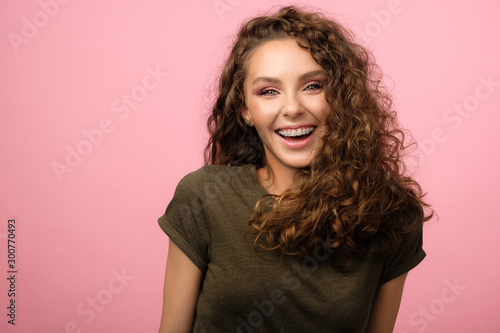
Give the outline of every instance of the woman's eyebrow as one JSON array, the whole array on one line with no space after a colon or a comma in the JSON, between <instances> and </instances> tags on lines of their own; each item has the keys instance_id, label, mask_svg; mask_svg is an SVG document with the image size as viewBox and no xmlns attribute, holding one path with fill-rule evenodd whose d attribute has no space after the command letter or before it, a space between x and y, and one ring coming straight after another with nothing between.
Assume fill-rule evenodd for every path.
<instances>
[{"instance_id":1,"label":"woman's eyebrow","mask_svg":"<svg viewBox=\"0 0 500 333\"><path fill-rule=\"evenodd\" d=\"M302 74L299 78L300 81L313 77L321 75L325 75L326 74L324 70L323 69L312 71Z\"/></svg>"},{"instance_id":2,"label":"woman's eyebrow","mask_svg":"<svg viewBox=\"0 0 500 333\"><path fill-rule=\"evenodd\" d=\"M299 77L299 81L300 81L316 76L321 75L325 75L325 71L321 69L322 70L316 70L304 73ZM274 83L276 84L281 82L278 78L272 77L258 77L252 82L252 86L259 82L263 82Z\"/></svg>"}]
</instances>

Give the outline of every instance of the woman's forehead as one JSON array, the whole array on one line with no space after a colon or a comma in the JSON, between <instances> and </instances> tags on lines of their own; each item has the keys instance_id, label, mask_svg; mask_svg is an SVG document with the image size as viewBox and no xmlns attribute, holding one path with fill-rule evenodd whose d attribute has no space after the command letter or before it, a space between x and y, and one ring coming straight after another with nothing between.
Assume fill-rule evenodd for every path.
<instances>
[{"instance_id":1,"label":"woman's forehead","mask_svg":"<svg viewBox=\"0 0 500 333\"><path fill-rule=\"evenodd\" d=\"M273 77L277 78L291 75L298 76L308 72L322 70L322 68L312 57L309 51L299 46L295 40L291 38L286 39L270 40L258 46L249 57L247 67L247 78L254 77L253 81L257 77Z\"/></svg>"}]
</instances>

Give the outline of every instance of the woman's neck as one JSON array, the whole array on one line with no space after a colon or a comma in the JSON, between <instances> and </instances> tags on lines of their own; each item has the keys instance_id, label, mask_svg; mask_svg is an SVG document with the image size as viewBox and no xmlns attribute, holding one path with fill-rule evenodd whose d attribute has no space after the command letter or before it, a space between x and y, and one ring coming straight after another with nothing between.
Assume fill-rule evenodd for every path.
<instances>
[{"instance_id":1,"label":"woman's neck","mask_svg":"<svg viewBox=\"0 0 500 333\"><path fill-rule=\"evenodd\" d=\"M276 170L272 169L268 166L264 166L263 168L257 169L257 177L259 182L266 191L270 194L280 195L286 190L293 186L295 182L294 178L297 170L291 170L287 168L283 168L283 170Z\"/></svg>"}]
</instances>

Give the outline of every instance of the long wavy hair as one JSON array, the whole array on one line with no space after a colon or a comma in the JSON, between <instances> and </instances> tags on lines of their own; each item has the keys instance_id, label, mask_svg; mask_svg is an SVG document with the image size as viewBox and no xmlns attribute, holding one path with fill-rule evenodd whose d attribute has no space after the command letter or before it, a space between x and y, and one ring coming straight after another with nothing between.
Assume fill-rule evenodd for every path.
<instances>
[{"instance_id":1,"label":"long wavy hair","mask_svg":"<svg viewBox=\"0 0 500 333\"><path fill-rule=\"evenodd\" d=\"M402 235L421 228L423 222L429 220L433 214L425 215L422 207L429 207L423 200L422 190L417 182L405 174L402 152L410 146L405 143L405 135L398 123L391 99L381 86L381 75L370 52L355 42L352 34L338 23L318 13L306 11L291 6L279 9L275 14L253 18L241 26L234 45L220 77L218 95L208 120L210 138L205 151L205 163L235 166L249 163L259 168L266 166L265 154L262 142L255 129L244 122L241 113L245 100L243 85L250 56L257 47L270 40L294 38L299 46L309 51L312 57L327 73L323 87L327 102L331 108L326 121L327 132L323 137L323 146L308 168L302 170L295 187L275 197L269 210L262 197L254 210L250 225L256 233L254 247L258 244L263 248L301 257L310 256L323 239L331 247L343 246L353 256L364 255L372 251L388 253L396 251L402 240ZM258 241L263 235L268 244Z\"/></svg>"}]
</instances>

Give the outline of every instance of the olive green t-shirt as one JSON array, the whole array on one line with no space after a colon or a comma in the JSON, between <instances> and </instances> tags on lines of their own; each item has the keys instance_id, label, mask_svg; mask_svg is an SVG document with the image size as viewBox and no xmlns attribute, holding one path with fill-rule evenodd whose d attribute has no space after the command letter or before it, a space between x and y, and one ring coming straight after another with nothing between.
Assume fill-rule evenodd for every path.
<instances>
[{"instance_id":1,"label":"olive green t-shirt","mask_svg":"<svg viewBox=\"0 0 500 333\"><path fill-rule=\"evenodd\" d=\"M405 243L395 256L370 254L356 259L347 270L339 270L331 264L343 254L341 250L318 247L313 256L305 259L262 250L256 254L252 245L256 235L250 234L248 223L257 200L267 193L257 180L255 167L250 165L235 167L210 165L186 175L179 183L164 215L159 218L159 224L172 241L183 251L204 274L197 302L193 332L239 332L243 333L260 332L364 332L378 288L384 283L412 269L422 261L425 255L422 245L422 229L405 238Z\"/></svg>"}]
</instances>

